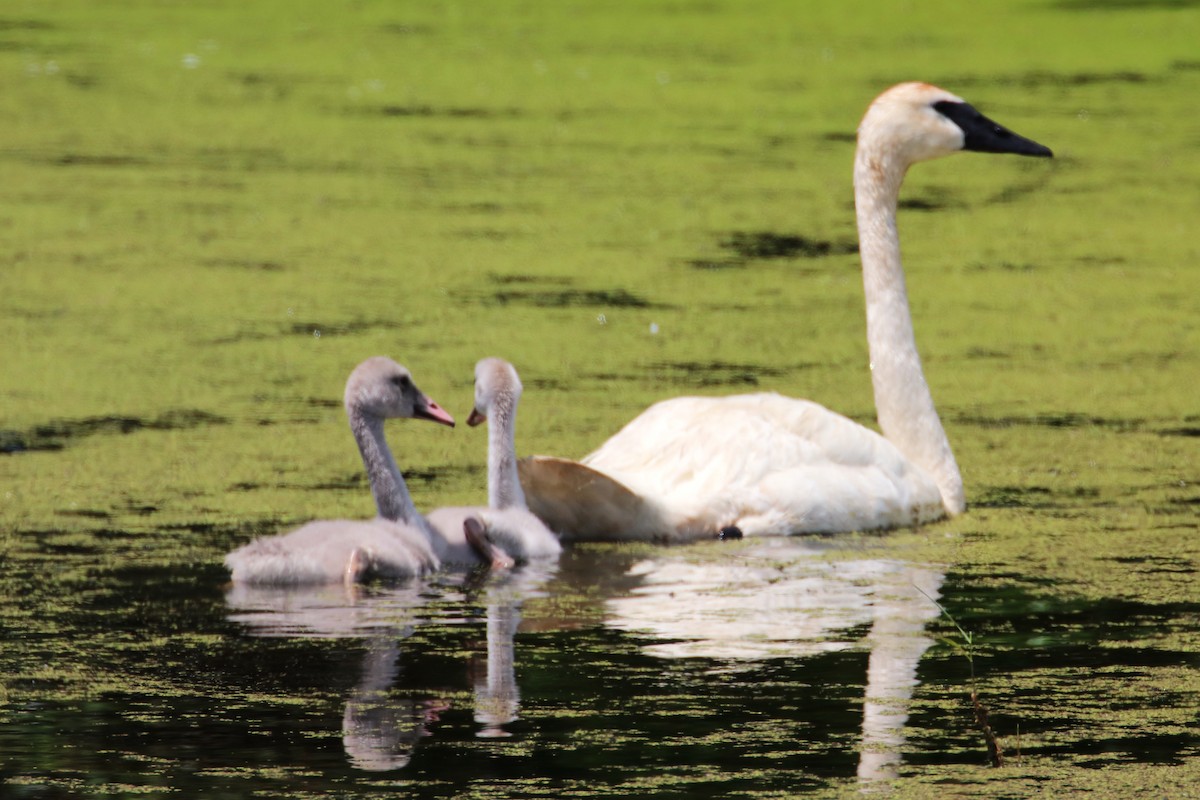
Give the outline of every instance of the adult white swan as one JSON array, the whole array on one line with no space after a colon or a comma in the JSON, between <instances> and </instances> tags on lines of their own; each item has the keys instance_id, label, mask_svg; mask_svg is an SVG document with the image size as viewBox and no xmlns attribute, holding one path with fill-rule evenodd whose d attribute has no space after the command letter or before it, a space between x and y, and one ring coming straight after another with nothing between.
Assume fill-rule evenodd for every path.
<instances>
[{"instance_id":1,"label":"adult white swan","mask_svg":"<svg viewBox=\"0 0 1200 800\"><path fill-rule=\"evenodd\" d=\"M471 427L488 421L488 507L451 507L438 509L428 514L428 520L441 536L434 546L443 563L472 565L482 563L503 567L535 559L556 557L562 550L558 539L541 520L528 510L518 475L515 448L516 411L523 388L515 368L508 362L498 358L486 358L477 363L475 369L475 404L467 422Z\"/></svg>"},{"instance_id":2,"label":"adult white swan","mask_svg":"<svg viewBox=\"0 0 1200 800\"><path fill-rule=\"evenodd\" d=\"M289 533L256 540L226 555L224 562L235 582L278 585L316 584L343 581L351 583L373 577L402 578L430 571L439 566L427 524L417 511L385 439L383 428L385 418L426 419L453 427L454 419L416 387L408 370L387 357L373 357L359 364L349 377L344 394L345 408L366 469L380 516L370 521L335 520L313 521Z\"/></svg>"},{"instance_id":3,"label":"adult white swan","mask_svg":"<svg viewBox=\"0 0 1200 800\"><path fill-rule=\"evenodd\" d=\"M657 403L579 463L537 456L522 462L521 475L531 509L565 538L687 540L733 527L746 534L849 531L909 525L963 512L965 503L962 479L921 369L914 337L901 262L896 217L899 190L906 171L914 163L964 150L1049 157L1052 151L993 122L957 96L929 84L905 82L886 91L870 105L859 128L854 171L855 199L866 303L868 341L876 406L882 436L814 403L769 393L716 398L684 397Z\"/></svg>"}]
</instances>

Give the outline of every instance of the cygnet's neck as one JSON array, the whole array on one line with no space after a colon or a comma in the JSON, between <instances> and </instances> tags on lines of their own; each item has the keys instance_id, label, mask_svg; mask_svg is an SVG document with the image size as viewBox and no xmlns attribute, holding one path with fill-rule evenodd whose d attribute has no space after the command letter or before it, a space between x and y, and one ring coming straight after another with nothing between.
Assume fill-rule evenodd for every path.
<instances>
[{"instance_id":1,"label":"cygnet's neck","mask_svg":"<svg viewBox=\"0 0 1200 800\"><path fill-rule=\"evenodd\" d=\"M383 418L364 413L361 409L352 406L347 408L351 428L361 454L367 473L379 516L385 519L419 526L423 522L414 505L401 474L384 437Z\"/></svg>"},{"instance_id":2,"label":"cygnet's neck","mask_svg":"<svg viewBox=\"0 0 1200 800\"><path fill-rule=\"evenodd\" d=\"M924 377L914 335L901 260L896 218L899 190L908 166L861 134L855 162L855 198L866 304L867 330L873 386L879 424L885 436L897 446L906 457L930 474L938 486L948 514L962 513L965 503L962 479Z\"/></svg>"},{"instance_id":3,"label":"cygnet's neck","mask_svg":"<svg viewBox=\"0 0 1200 800\"><path fill-rule=\"evenodd\" d=\"M494 398L488 413L489 442L488 447L488 505L493 508L527 508L526 500L519 480L515 444L515 422L517 398L508 394Z\"/></svg>"}]
</instances>

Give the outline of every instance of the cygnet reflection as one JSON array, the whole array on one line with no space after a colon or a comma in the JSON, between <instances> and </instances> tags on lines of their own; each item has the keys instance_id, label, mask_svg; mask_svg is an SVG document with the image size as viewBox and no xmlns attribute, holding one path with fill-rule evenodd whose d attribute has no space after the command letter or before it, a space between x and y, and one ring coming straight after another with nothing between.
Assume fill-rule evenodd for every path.
<instances>
[{"instance_id":1,"label":"cygnet reflection","mask_svg":"<svg viewBox=\"0 0 1200 800\"><path fill-rule=\"evenodd\" d=\"M515 570L492 573L487 583L481 587L482 598L486 606L486 655L473 660L472 678L474 698L474 719L481 727L475 732L479 738L494 738L512 736L506 726L519 719L520 696L515 667L515 638L522 620L521 605L531 598L545 596L542 587L557 571L558 563L531 562Z\"/></svg>"},{"instance_id":2,"label":"cygnet reflection","mask_svg":"<svg viewBox=\"0 0 1200 800\"><path fill-rule=\"evenodd\" d=\"M378 587L337 584L289 587L252 585L240 583L230 584L226 591L227 619L243 626L248 635L267 637L327 638L361 638L382 633L394 634L398 638L408 637L422 620L421 613L430 591L425 581L413 580L401 584Z\"/></svg>"},{"instance_id":3,"label":"cygnet reflection","mask_svg":"<svg viewBox=\"0 0 1200 800\"><path fill-rule=\"evenodd\" d=\"M450 705L442 696L403 696L395 691L403 672L401 642L429 617L438 617L433 598L463 602L458 586L432 586L420 579L400 585L384 587L363 586L261 587L233 583L226 592L229 620L241 624L251 636L356 639L367 640L360 678L347 699L342 722L343 746L348 759L356 768L368 771L397 770L409 765L416 747ZM557 569L554 563L531 563L522 567L468 577L461 591L483 603L486 610L486 653L472 654L472 680L479 737L509 736L506 726L518 719L520 695L516 680L514 639L521 620L521 606L528 598L543 595L542 587Z\"/></svg>"},{"instance_id":4,"label":"cygnet reflection","mask_svg":"<svg viewBox=\"0 0 1200 800\"><path fill-rule=\"evenodd\" d=\"M507 737L513 735L504 727L518 719L520 695L515 676L514 638L521 619L519 607L509 604L495 603L487 606L487 640L486 653L473 656L471 669L474 698L474 719L480 726L475 735L481 738Z\"/></svg>"},{"instance_id":5,"label":"cygnet reflection","mask_svg":"<svg viewBox=\"0 0 1200 800\"><path fill-rule=\"evenodd\" d=\"M362 677L345 705L342 728L344 750L351 764L364 771L389 771L407 766L419 741L430 734L429 726L438 720L438 715L450 707L448 702L434 698L419 700L412 697L396 697L391 691L399 675L400 646L390 639L371 640L363 665Z\"/></svg>"},{"instance_id":6,"label":"cygnet reflection","mask_svg":"<svg viewBox=\"0 0 1200 800\"><path fill-rule=\"evenodd\" d=\"M267 587L232 584L225 596L230 620L244 625L248 635L274 637L365 639L367 644L359 681L347 700L343 715L342 734L344 751L352 766L367 771L385 771L403 768L410 762L415 748L449 704L437 697L396 696L394 689L401 672L401 641L410 636L423 619L421 614L431 593L426 582L416 580L399 585L380 587L334 585L303 587Z\"/></svg>"}]
</instances>

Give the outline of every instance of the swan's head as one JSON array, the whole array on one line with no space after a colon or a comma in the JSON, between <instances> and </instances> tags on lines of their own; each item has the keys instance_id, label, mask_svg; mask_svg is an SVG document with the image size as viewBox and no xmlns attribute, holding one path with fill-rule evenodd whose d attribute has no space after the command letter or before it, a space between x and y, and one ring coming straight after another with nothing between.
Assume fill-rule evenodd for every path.
<instances>
[{"instance_id":1,"label":"swan's head","mask_svg":"<svg viewBox=\"0 0 1200 800\"><path fill-rule=\"evenodd\" d=\"M520 398L523 388L515 368L505 360L493 357L480 360L475 367L475 404L467 423L473 427L486 421L491 413L506 413L511 414Z\"/></svg>"},{"instance_id":2,"label":"swan's head","mask_svg":"<svg viewBox=\"0 0 1200 800\"><path fill-rule=\"evenodd\" d=\"M897 159L904 165L948 155L963 150L1047 157L1053 156L1050 149L1011 131L986 117L961 98L930 84L913 82L900 84L887 90L873 101L860 124L858 134L859 149L889 159Z\"/></svg>"},{"instance_id":3,"label":"swan's head","mask_svg":"<svg viewBox=\"0 0 1200 800\"><path fill-rule=\"evenodd\" d=\"M452 417L435 402L417 388L410 373L405 367L386 357L378 356L366 360L356 367L347 382L344 398L346 408L349 413L357 412L379 418L411 418L428 420L453 427L455 423Z\"/></svg>"}]
</instances>

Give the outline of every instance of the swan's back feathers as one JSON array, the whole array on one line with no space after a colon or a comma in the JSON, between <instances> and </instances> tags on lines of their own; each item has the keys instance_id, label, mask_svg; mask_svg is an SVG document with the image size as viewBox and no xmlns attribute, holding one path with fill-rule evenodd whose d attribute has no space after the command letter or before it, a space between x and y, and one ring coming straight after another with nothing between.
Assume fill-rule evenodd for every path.
<instances>
[{"instance_id":1,"label":"swan's back feathers","mask_svg":"<svg viewBox=\"0 0 1200 800\"><path fill-rule=\"evenodd\" d=\"M693 535L712 533L727 525L735 525L747 533L833 532L914 524L943 516L940 494L930 477L912 464L884 437L811 401L788 398L771 392L716 398L684 397L663 401L652 406L582 461L642 497L653 497L678 517L688 520Z\"/></svg>"},{"instance_id":2,"label":"swan's back feathers","mask_svg":"<svg viewBox=\"0 0 1200 800\"><path fill-rule=\"evenodd\" d=\"M235 583L288 586L342 582L352 559L357 559L356 579L404 579L436 570L439 564L426 536L421 532L404 524L381 519L367 521L327 520L312 522L285 535L260 538L228 554L224 561Z\"/></svg>"}]
</instances>

